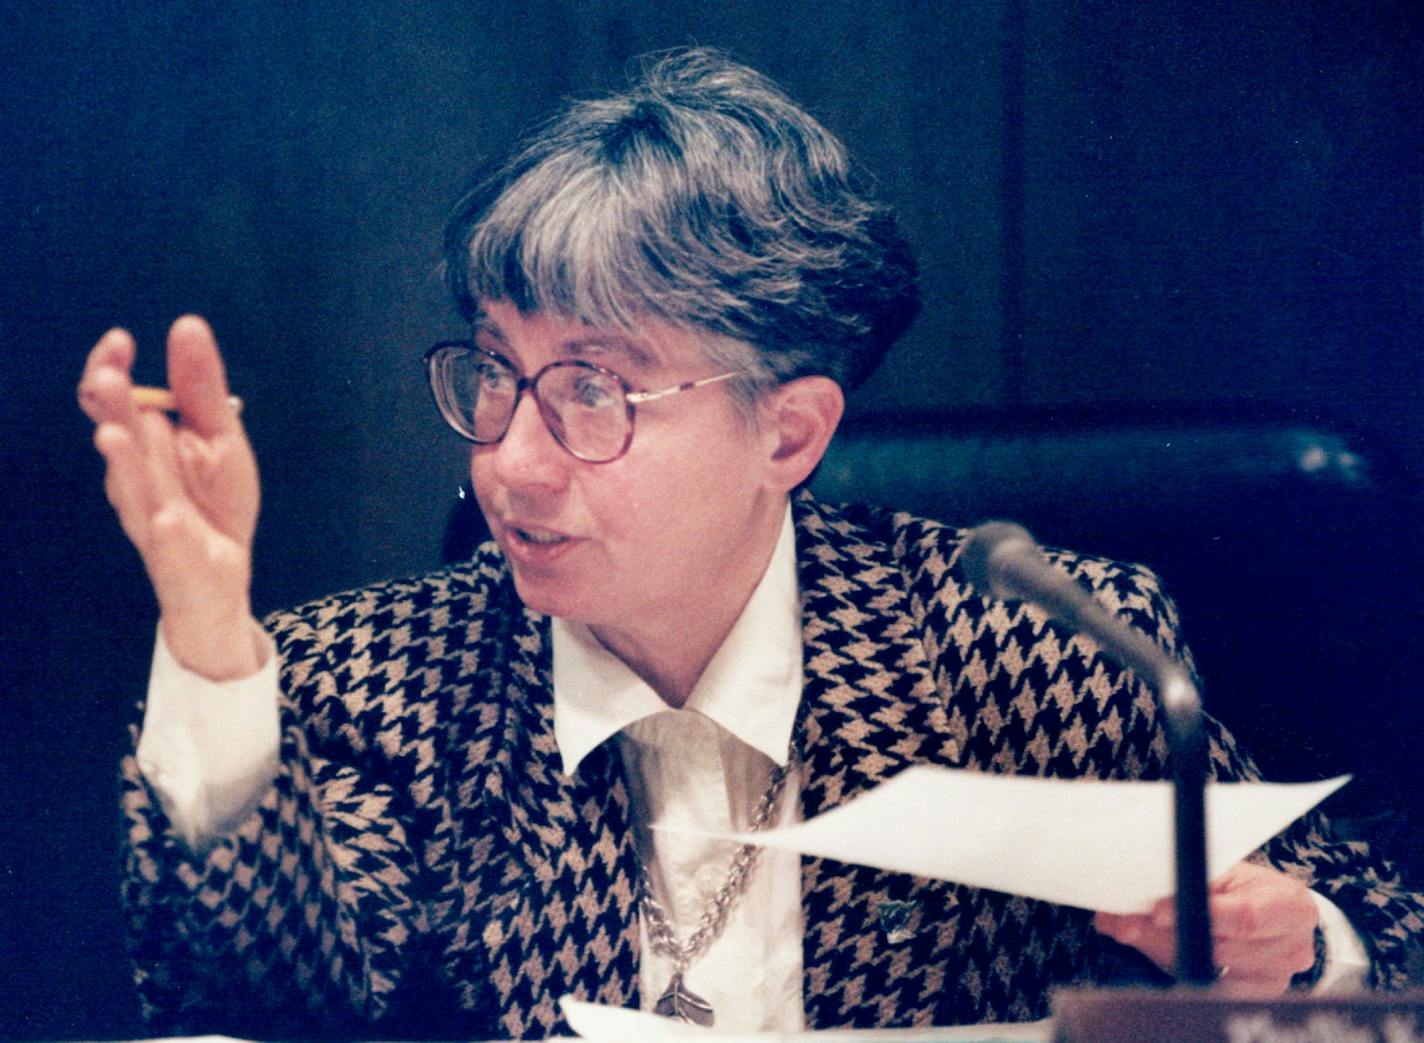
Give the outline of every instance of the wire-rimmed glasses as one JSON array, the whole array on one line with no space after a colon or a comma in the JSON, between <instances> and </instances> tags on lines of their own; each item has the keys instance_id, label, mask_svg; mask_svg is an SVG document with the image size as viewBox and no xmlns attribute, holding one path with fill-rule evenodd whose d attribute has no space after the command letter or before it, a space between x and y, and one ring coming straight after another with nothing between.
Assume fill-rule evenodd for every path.
<instances>
[{"instance_id":1,"label":"wire-rimmed glasses","mask_svg":"<svg viewBox=\"0 0 1424 1043\"><path fill-rule=\"evenodd\" d=\"M506 434L524 391L529 389L547 426L560 445L575 458L590 463L610 463L626 453L633 438L635 407L640 404L735 377L738 373L731 371L657 390L634 390L619 374L586 360L573 359L550 362L531 377L523 377L511 361L470 341L447 341L436 344L424 356L430 388L442 417L459 435L480 446L498 443Z\"/></svg>"}]
</instances>

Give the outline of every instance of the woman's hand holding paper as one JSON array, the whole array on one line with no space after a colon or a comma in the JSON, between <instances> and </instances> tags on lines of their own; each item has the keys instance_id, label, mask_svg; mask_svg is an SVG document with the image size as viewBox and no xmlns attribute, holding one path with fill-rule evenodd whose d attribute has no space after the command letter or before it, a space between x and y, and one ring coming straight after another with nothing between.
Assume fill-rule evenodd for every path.
<instances>
[{"instance_id":1,"label":"woman's hand holding paper","mask_svg":"<svg viewBox=\"0 0 1424 1043\"><path fill-rule=\"evenodd\" d=\"M1213 957L1221 976L1217 987L1230 994L1251 997L1268 997L1284 992L1295 975L1312 967L1315 957L1314 934L1320 913L1304 884L1276 869L1242 861L1213 882L1210 889ZM1140 951L1170 974L1175 962L1175 905L1172 896L1159 900L1149 912L1137 916L1097 912L1094 926L1101 934Z\"/></svg>"}]
</instances>

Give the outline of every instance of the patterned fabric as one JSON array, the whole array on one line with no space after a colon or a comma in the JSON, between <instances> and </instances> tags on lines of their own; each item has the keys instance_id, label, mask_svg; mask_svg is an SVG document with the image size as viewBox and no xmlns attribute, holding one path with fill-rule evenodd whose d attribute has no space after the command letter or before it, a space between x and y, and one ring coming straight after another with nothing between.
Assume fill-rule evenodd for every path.
<instances>
[{"instance_id":1,"label":"patterned fabric","mask_svg":"<svg viewBox=\"0 0 1424 1043\"><path fill-rule=\"evenodd\" d=\"M126 888L139 993L156 1031L308 1036L320 1033L538 1037L566 1031L556 1003L563 993L612 1004L637 1005L636 866L622 766L610 743L593 752L573 779L562 773L553 733L548 620L522 608L496 550L486 545L469 564L332 597L268 620L283 657L283 763L279 777L245 824L206 853L191 855L173 835L131 758L125 764L130 850ZM826 507L804 495L794 504L804 623L805 685L797 731L804 815L820 814L919 762L1042 776L1152 779L1164 775L1165 741L1150 692L1103 658L1089 640L1066 632L1031 608L972 597L954 564L963 534L935 523L868 509ZM809 858L804 860L804 994L808 1024L817 1027L927 1025L1044 1017L1052 986L1109 978L1125 952L1090 930L1091 913L994 892ZM1424 904L1361 845L1331 843L1316 815L1259 855L1321 890L1346 912L1371 947L1375 985L1400 985L1405 944L1424 930ZM1115 612L1182 657L1174 610L1146 570L1058 552L1054 558ZM1253 777L1251 763L1216 729L1212 769L1222 778ZM938 823L952 844L954 822Z\"/></svg>"}]
</instances>

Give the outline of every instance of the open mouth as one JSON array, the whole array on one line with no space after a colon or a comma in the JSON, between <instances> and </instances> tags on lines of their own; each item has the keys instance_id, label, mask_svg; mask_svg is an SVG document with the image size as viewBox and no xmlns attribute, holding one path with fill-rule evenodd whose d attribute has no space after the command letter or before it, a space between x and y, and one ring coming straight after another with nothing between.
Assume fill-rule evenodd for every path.
<instances>
[{"instance_id":1,"label":"open mouth","mask_svg":"<svg viewBox=\"0 0 1424 1043\"><path fill-rule=\"evenodd\" d=\"M554 545L568 541L571 538L563 534L546 530L513 527L511 530L519 540L537 546L545 546Z\"/></svg>"}]
</instances>

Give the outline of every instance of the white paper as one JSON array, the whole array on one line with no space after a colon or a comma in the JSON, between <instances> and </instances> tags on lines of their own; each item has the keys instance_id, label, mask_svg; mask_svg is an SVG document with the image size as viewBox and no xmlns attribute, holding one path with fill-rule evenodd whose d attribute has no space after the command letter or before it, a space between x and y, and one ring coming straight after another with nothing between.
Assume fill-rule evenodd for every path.
<instances>
[{"instance_id":1,"label":"white paper","mask_svg":"<svg viewBox=\"0 0 1424 1043\"><path fill-rule=\"evenodd\" d=\"M677 1022L646 1012L585 1002L566 996L560 1001L564 1016L580 1038L598 1043L680 1043L689 1039L733 1043L744 1040L750 1043L774 1043L843 1041L847 1043L1048 1043L1052 1037L1051 1021L1046 1020L1017 1024L941 1027L917 1029L828 1030L796 1033L730 1034Z\"/></svg>"},{"instance_id":2,"label":"white paper","mask_svg":"<svg viewBox=\"0 0 1424 1043\"><path fill-rule=\"evenodd\" d=\"M1146 911L1154 901L1175 892L1172 789L1169 782L1056 780L917 765L848 803L803 823L758 834L732 834L729 838L809 855L1013 893L1065 905L1124 914ZM1209 877L1217 877L1348 781L1345 776L1313 783L1210 783L1206 792Z\"/></svg>"}]
</instances>

